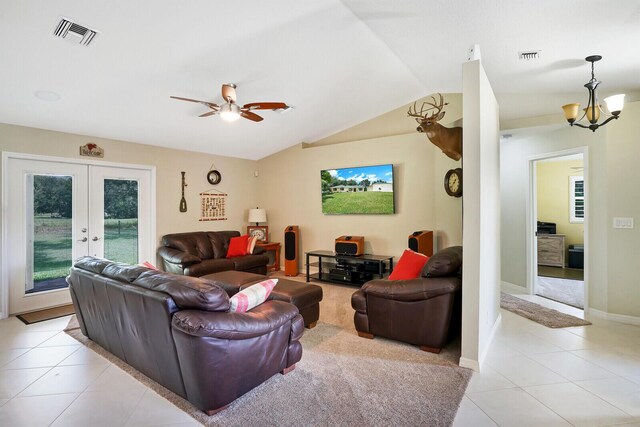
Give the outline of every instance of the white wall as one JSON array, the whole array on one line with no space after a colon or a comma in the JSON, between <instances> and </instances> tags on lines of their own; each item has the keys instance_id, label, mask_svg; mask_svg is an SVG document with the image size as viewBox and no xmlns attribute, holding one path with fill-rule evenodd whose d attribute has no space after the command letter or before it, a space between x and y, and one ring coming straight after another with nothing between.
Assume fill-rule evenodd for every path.
<instances>
[{"instance_id":1,"label":"white wall","mask_svg":"<svg viewBox=\"0 0 640 427\"><path fill-rule=\"evenodd\" d=\"M499 130L498 105L480 61L472 61L463 64L463 115L464 119L463 138L463 201L464 205L463 222L463 276L462 305L463 309L462 326L462 351L460 365L477 370L481 369L499 319L500 273L500 209Z\"/></svg>"},{"instance_id":2,"label":"white wall","mask_svg":"<svg viewBox=\"0 0 640 427\"><path fill-rule=\"evenodd\" d=\"M423 229L432 230L450 245L461 244L461 204L459 199L448 201L448 211L437 207L441 200L450 197L445 194L442 184L444 173L436 178L436 171L441 171L448 163L442 153L428 141L424 135L415 133L334 144L305 147L298 145L258 161L260 206L267 210L270 233L270 240L282 242L284 229L288 225L298 225L300 229L300 256L311 250L333 250L335 238L344 235L361 235L365 237L365 252L399 257L407 247L407 236L414 231ZM320 171L325 169L382 164L391 162L394 166L394 192L396 213L392 215L326 215L322 214ZM451 224L448 229L438 229L438 224ZM447 217L438 222L437 214ZM301 257L300 269L304 269L304 261ZM456 225L455 218L460 219Z\"/></svg>"}]
</instances>

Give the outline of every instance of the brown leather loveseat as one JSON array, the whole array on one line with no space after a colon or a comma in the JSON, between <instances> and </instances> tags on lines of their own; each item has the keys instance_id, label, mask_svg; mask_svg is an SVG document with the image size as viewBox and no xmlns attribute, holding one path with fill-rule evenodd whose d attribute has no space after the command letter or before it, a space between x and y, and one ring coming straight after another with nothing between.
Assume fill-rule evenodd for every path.
<instances>
[{"instance_id":1,"label":"brown leather loveseat","mask_svg":"<svg viewBox=\"0 0 640 427\"><path fill-rule=\"evenodd\" d=\"M268 301L245 313L229 313L229 297L223 289L211 281L152 270L144 267L119 264L106 260L87 256L76 260L67 279L77 318L83 334L148 377L189 401L197 407L211 415L279 372L288 373L302 357L302 348L299 341L304 331L303 319L294 305L281 301Z\"/></svg>"},{"instance_id":2,"label":"brown leather loveseat","mask_svg":"<svg viewBox=\"0 0 640 427\"><path fill-rule=\"evenodd\" d=\"M419 278L404 280L394 280L378 279L367 282L352 295L352 306L355 310L354 321L358 335L364 338L384 337L416 345L425 351L438 353L446 343L450 332L457 333L460 325L461 307L461 290L462 246L453 246L440 251L432 256L425 265Z\"/></svg>"},{"instance_id":3,"label":"brown leather loveseat","mask_svg":"<svg viewBox=\"0 0 640 427\"><path fill-rule=\"evenodd\" d=\"M238 231L203 231L201 232L191 232L168 234L162 237L161 245L158 250L158 254L162 259L164 270L172 273L198 277L222 271L232 270L243 271L259 274L266 274L269 260L263 248L256 246L252 254L238 257L226 258L230 239L241 235Z\"/></svg>"}]
</instances>

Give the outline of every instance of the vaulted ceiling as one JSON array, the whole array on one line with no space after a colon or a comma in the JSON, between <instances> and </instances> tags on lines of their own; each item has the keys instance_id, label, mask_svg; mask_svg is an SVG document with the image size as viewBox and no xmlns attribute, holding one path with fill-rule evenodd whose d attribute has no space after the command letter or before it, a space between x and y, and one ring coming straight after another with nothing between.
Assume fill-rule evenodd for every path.
<instances>
[{"instance_id":1,"label":"vaulted ceiling","mask_svg":"<svg viewBox=\"0 0 640 427\"><path fill-rule=\"evenodd\" d=\"M4 0L0 9L0 122L251 159L258 159L303 141L313 142L394 109L433 92L461 92L461 64L466 60L468 47L479 44L482 61L500 103L502 120L560 113L560 104L587 100L583 85L591 77L584 57L597 53L604 57L596 66L596 77L602 81L601 96L625 91L635 97L640 87L640 3L636 0L605 1L601 0L497 0L476 2L459 0L330 0L311 2L291 0L226 2L206 0L179 2L165 0L88 2L76 0L43 1ZM237 84L238 102L283 101L295 108L285 113L265 111L261 123L244 120L227 124L218 117L197 118L208 109L202 105L172 100L170 94L221 103L220 85L229 82ZM89 47L76 46L51 35L61 16L100 32ZM527 61L518 59L518 51L541 50L540 59ZM61 97L56 103L35 97L37 91L52 91Z\"/></svg>"}]
</instances>

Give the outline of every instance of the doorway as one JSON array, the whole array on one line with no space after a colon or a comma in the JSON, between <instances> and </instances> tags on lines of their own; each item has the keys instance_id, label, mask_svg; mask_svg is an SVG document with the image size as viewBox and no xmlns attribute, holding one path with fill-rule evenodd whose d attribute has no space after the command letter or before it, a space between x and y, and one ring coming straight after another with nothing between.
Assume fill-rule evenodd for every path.
<instances>
[{"instance_id":1,"label":"doorway","mask_svg":"<svg viewBox=\"0 0 640 427\"><path fill-rule=\"evenodd\" d=\"M152 189L153 167L110 165L94 162L81 163L68 160L5 153L3 160L4 203L3 240L3 255L2 283L4 314L17 314L71 303L65 278L74 259L84 255L90 255L132 264L147 260L152 256L154 225L152 213Z\"/></svg>"},{"instance_id":2,"label":"doorway","mask_svg":"<svg viewBox=\"0 0 640 427\"><path fill-rule=\"evenodd\" d=\"M584 311L587 299L585 254L587 250L587 176L586 148L559 153L551 153L531 160L532 184L531 223L532 238L530 288L532 294Z\"/></svg>"}]
</instances>

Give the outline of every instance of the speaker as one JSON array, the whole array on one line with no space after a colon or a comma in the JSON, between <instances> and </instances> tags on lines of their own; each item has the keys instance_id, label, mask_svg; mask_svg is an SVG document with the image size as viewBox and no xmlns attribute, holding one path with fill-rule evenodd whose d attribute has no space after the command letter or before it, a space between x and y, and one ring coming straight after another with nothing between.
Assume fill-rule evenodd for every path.
<instances>
[{"instance_id":1,"label":"speaker","mask_svg":"<svg viewBox=\"0 0 640 427\"><path fill-rule=\"evenodd\" d=\"M356 256L363 255L364 251L364 236L341 236L335 240L335 250L336 254L343 255L347 255Z\"/></svg>"},{"instance_id":2,"label":"speaker","mask_svg":"<svg viewBox=\"0 0 640 427\"><path fill-rule=\"evenodd\" d=\"M408 236L408 247L412 250L430 257L433 255L433 231L423 230L421 231L417 231Z\"/></svg>"},{"instance_id":3,"label":"speaker","mask_svg":"<svg viewBox=\"0 0 640 427\"><path fill-rule=\"evenodd\" d=\"M284 231L284 238L285 276L297 276L299 272L298 250L299 242L299 227L295 225L291 225L286 227Z\"/></svg>"}]
</instances>

